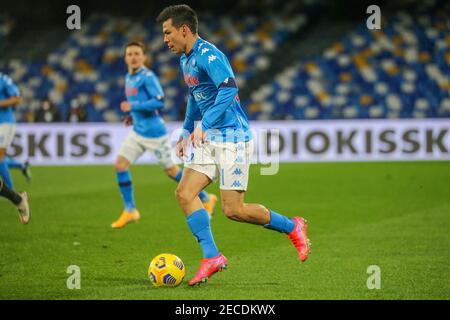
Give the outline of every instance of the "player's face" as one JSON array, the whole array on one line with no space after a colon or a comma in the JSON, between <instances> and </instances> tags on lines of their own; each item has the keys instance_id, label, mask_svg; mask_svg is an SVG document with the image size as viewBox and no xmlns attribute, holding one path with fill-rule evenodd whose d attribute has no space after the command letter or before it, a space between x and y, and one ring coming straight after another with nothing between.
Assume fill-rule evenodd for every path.
<instances>
[{"instance_id":1,"label":"player's face","mask_svg":"<svg viewBox=\"0 0 450 320\"><path fill-rule=\"evenodd\" d=\"M186 47L186 25L179 28L175 27L172 23L172 19L167 19L163 24L164 41L171 51L177 54L180 54L184 52Z\"/></svg>"},{"instance_id":2,"label":"player's face","mask_svg":"<svg viewBox=\"0 0 450 320\"><path fill-rule=\"evenodd\" d=\"M130 46L126 48L125 57L125 62L129 68L136 70L143 66L145 61L146 57L141 47L137 46Z\"/></svg>"}]
</instances>

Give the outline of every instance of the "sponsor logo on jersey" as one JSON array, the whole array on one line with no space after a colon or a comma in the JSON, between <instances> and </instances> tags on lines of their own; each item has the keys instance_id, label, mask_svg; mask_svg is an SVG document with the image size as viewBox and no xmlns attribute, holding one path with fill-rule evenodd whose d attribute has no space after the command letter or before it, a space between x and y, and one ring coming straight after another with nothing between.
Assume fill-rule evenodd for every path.
<instances>
[{"instance_id":1,"label":"sponsor logo on jersey","mask_svg":"<svg viewBox=\"0 0 450 320\"><path fill-rule=\"evenodd\" d=\"M184 75L184 79L187 85L190 86L194 86L199 84L199 80L198 77L189 74L185 74L187 75Z\"/></svg>"},{"instance_id":2,"label":"sponsor logo on jersey","mask_svg":"<svg viewBox=\"0 0 450 320\"><path fill-rule=\"evenodd\" d=\"M126 96L134 96L138 95L138 88L136 87L126 87Z\"/></svg>"},{"instance_id":3,"label":"sponsor logo on jersey","mask_svg":"<svg viewBox=\"0 0 450 320\"><path fill-rule=\"evenodd\" d=\"M196 92L194 93L193 94L194 98L197 102L202 100L205 99L206 99L206 98L203 92Z\"/></svg>"}]
</instances>

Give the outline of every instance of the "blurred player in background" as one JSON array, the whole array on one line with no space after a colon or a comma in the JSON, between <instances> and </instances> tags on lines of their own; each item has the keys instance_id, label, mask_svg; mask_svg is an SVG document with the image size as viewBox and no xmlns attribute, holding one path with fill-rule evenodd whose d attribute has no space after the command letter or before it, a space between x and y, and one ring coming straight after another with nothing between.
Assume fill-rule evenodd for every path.
<instances>
[{"instance_id":1,"label":"blurred player in background","mask_svg":"<svg viewBox=\"0 0 450 320\"><path fill-rule=\"evenodd\" d=\"M16 126L16 121L13 108L21 103L21 99L18 87L15 85L10 77L0 72L0 195L10 200L18 209L20 221L23 224L27 224L30 219L30 215L28 201L28 197L26 192L20 193L13 192L13 183L9 172L8 163L6 160L6 150L10 145L14 137Z\"/></svg>"},{"instance_id":2,"label":"blurred player in background","mask_svg":"<svg viewBox=\"0 0 450 320\"><path fill-rule=\"evenodd\" d=\"M8 164L5 160L7 148L10 146L14 137L16 128L16 121L13 108L20 104L22 100L20 94L18 87L13 82L11 78L5 74L0 73L0 177L2 177L5 184L11 189L13 189L13 183L9 171Z\"/></svg>"},{"instance_id":3,"label":"blurred player in background","mask_svg":"<svg viewBox=\"0 0 450 320\"><path fill-rule=\"evenodd\" d=\"M31 181L32 176L31 171L30 164L28 160L23 163L15 159L8 156L6 156L4 162L5 160L9 169L16 169L20 170L22 174L25 178L28 183L32 182Z\"/></svg>"},{"instance_id":4,"label":"blurred player in background","mask_svg":"<svg viewBox=\"0 0 450 320\"><path fill-rule=\"evenodd\" d=\"M121 110L126 113L125 124L134 126L121 146L115 164L117 179L125 208L118 220L112 223L112 228L122 228L130 222L138 220L141 216L135 204L132 181L129 169L130 164L133 163L147 151L153 154L168 176L178 182L182 179L182 170L172 161L170 139L165 125L157 110L164 108L164 94L156 75L144 65L147 58L143 43L133 42L127 45L125 49L125 62L128 68L128 73L126 77L126 93L127 101L122 102L120 106ZM200 200L208 210L210 216L218 199L215 195L200 191L199 196Z\"/></svg>"},{"instance_id":5,"label":"blurred player in background","mask_svg":"<svg viewBox=\"0 0 450 320\"><path fill-rule=\"evenodd\" d=\"M218 249L214 241L207 212L202 204L198 199L197 194L216 179L220 179L222 210L227 217L236 221L255 224L287 234L297 251L301 262L306 260L310 252L308 239L306 233L307 223L302 217L289 218L273 211L259 204L244 203L244 197L247 187L250 163L253 147L253 143L247 117L240 105L235 77L226 56L213 45L198 36L198 21L196 13L188 5L176 5L165 8L157 18L157 22L162 24L164 41L172 52L181 55L180 63L185 81L189 87L189 96L184 125L184 131L177 143L176 151L179 157L187 157L182 179L176 190L177 199L185 214L191 231L201 245L204 257L196 275L189 281L189 285L198 285L206 281L211 276L227 266L228 260ZM193 153L187 153L187 146L192 141L194 146ZM194 121L201 118L201 125L196 128Z\"/></svg>"},{"instance_id":6,"label":"blurred player in background","mask_svg":"<svg viewBox=\"0 0 450 320\"><path fill-rule=\"evenodd\" d=\"M25 225L30 221L31 215L28 201L28 197L26 192L17 193L11 189L6 185L0 176L0 196L1 196L11 201L17 208L19 215L20 222Z\"/></svg>"}]
</instances>

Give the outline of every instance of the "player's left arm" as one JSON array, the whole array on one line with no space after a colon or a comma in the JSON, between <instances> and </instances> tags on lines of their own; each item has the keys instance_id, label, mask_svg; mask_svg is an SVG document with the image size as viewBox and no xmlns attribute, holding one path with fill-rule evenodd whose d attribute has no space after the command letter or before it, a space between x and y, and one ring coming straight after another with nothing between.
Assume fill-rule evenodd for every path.
<instances>
[{"instance_id":1,"label":"player's left arm","mask_svg":"<svg viewBox=\"0 0 450 320\"><path fill-rule=\"evenodd\" d=\"M214 126L224 113L232 104L238 92L238 90L234 75L228 62L225 56L212 54L206 58L203 64L205 70L218 89L218 93L216 97L214 105L207 110L203 115L202 120L202 131L206 131Z\"/></svg>"},{"instance_id":2,"label":"player's left arm","mask_svg":"<svg viewBox=\"0 0 450 320\"><path fill-rule=\"evenodd\" d=\"M1 100L0 101L0 107L5 107L16 106L22 102L22 98L20 96L20 92L17 86L12 82L11 78L4 76L4 78L0 80L4 82L5 86L4 90L5 90L6 95L8 98Z\"/></svg>"},{"instance_id":3,"label":"player's left arm","mask_svg":"<svg viewBox=\"0 0 450 320\"><path fill-rule=\"evenodd\" d=\"M151 111L157 109L164 108L164 94L161 86L156 76L152 74L147 76L146 77L144 84L146 90L151 97L149 100L141 101L135 101L130 103L131 111Z\"/></svg>"}]
</instances>

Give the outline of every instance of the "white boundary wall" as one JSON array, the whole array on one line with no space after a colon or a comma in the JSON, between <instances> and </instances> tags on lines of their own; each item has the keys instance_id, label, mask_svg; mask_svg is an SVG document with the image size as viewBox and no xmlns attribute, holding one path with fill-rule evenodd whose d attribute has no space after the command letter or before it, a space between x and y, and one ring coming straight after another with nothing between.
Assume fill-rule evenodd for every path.
<instances>
[{"instance_id":1,"label":"white boundary wall","mask_svg":"<svg viewBox=\"0 0 450 320\"><path fill-rule=\"evenodd\" d=\"M251 123L256 146L253 162L264 163L277 161L284 162L349 161L407 161L430 160L450 160L450 119L426 119L424 120L336 120L314 121L268 121ZM33 165L68 165L113 164L121 143L131 128L118 124L101 123L75 124L61 123L63 124L18 124L15 138L8 154L20 160L29 159ZM172 143L176 141L182 124L177 122L167 124L172 136ZM143 163L154 163L152 155L146 155L138 162Z\"/></svg>"}]
</instances>

